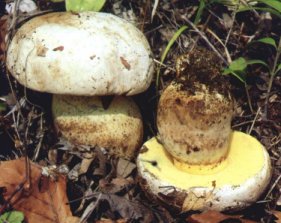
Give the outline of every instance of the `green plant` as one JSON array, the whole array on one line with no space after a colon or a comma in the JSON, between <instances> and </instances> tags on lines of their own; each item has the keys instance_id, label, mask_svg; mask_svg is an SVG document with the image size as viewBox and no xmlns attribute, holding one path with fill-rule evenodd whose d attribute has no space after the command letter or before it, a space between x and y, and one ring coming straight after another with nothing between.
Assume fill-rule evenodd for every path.
<instances>
[{"instance_id":1,"label":"green plant","mask_svg":"<svg viewBox=\"0 0 281 223\"><path fill-rule=\"evenodd\" d=\"M100 11L104 5L106 1L107 0L66 0L65 5L66 3L66 10L69 11L77 12L88 11Z\"/></svg>"},{"instance_id":2,"label":"green plant","mask_svg":"<svg viewBox=\"0 0 281 223\"><path fill-rule=\"evenodd\" d=\"M228 67L224 69L223 74L226 75L230 74L235 76L237 78L242 82L243 82L247 90L248 88L246 80L246 71L248 66L254 64L259 64L267 68L269 73L270 78L268 84L266 97L265 102L264 117L267 118L268 103L269 97L271 91L274 78L279 71L280 73L281 67L281 63L277 64L280 58L281 52L281 37L279 40L278 46L276 43L274 39L268 37L266 38L262 38L252 43L259 42L275 48L276 52L274 59L273 64L270 66L266 60L266 62L261 60L246 60L245 58L241 57L233 61L232 62ZM251 111L252 111L251 103L249 103ZM248 97L249 102L250 102L250 98ZM248 96L248 92L246 90L247 94Z\"/></svg>"},{"instance_id":3,"label":"green plant","mask_svg":"<svg viewBox=\"0 0 281 223\"><path fill-rule=\"evenodd\" d=\"M279 0L200 0L196 16L194 22L194 24L196 24L200 21L201 17L202 14L205 8L215 3L225 5L229 9L237 12L242 12L251 10L264 11L269 12L279 17L281 17L281 1Z\"/></svg>"},{"instance_id":4,"label":"green plant","mask_svg":"<svg viewBox=\"0 0 281 223\"><path fill-rule=\"evenodd\" d=\"M6 212L0 216L0 223L22 223L24 220L24 214L22 212L18 211L9 211L11 212Z\"/></svg>"},{"instance_id":5,"label":"green plant","mask_svg":"<svg viewBox=\"0 0 281 223\"><path fill-rule=\"evenodd\" d=\"M4 103L0 101L0 113L6 110L6 107Z\"/></svg>"},{"instance_id":6,"label":"green plant","mask_svg":"<svg viewBox=\"0 0 281 223\"><path fill-rule=\"evenodd\" d=\"M162 65L167 55L170 50L170 49L179 36L188 28L187 26L183 26L181 27L176 31L171 39L168 43L164 51L161 56L160 61L160 65ZM160 67L157 71L156 78L156 88L157 90L159 86L160 76Z\"/></svg>"},{"instance_id":7,"label":"green plant","mask_svg":"<svg viewBox=\"0 0 281 223\"><path fill-rule=\"evenodd\" d=\"M238 8L238 12L241 12L251 10L266 11L271 13L281 18L281 2L278 0L248 0L247 2L251 3L249 4L244 4L240 7ZM262 6L254 6L257 4L251 4L252 3L262 4ZM245 1L240 0L240 2L245 2Z\"/></svg>"}]
</instances>

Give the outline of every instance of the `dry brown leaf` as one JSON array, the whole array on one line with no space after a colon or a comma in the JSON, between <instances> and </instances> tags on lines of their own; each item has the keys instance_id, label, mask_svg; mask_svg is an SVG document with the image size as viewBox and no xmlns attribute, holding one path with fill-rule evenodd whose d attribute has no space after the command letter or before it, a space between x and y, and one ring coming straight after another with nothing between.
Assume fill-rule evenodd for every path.
<instances>
[{"instance_id":1,"label":"dry brown leaf","mask_svg":"<svg viewBox=\"0 0 281 223\"><path fill-rule=\"evenodd\" d=\"M129 222L138 222L142 223L153 222L158 222L153 214L152 210L149 209L149 208L137 201L132 201L123 197L117 195L111 194L102 193L98 193L93 196L94 199L95 197L95 202L94 209L99 208L99 205L102 205L104 207L108 207L105 213L104 214L107 218L109 215L111 219L112 216L118 217L129 220Z\"/></svg>"},{"instance_id":2,"label":"dry brown leaf","mask_svg":"<svg viewBox=\"0 0 281 223\"><path fill-rule=\"evenodd\" d=\"M119 219L115 221L115 220L106 219L102 219L95 222L98 223L126 223L128 222L124 219Z\"/></svg>"},{"instance_id":3,"label":"dry brown leaf","mask_svg":"<svg viewBox=\"0 0 281 223\"><path fill-rule=\"evenodd\" d=\"M73 223L78 222L79 218L72 216L72 214L69 205L67 205L68 200L66 193L66 181L64 177L58 176L56 182L47 177L41 177L42 168L40 166L30 162L30 189L27 194L26 191L22 190L16 194L12 200L13 206L16 209L23 212L29 223L36 223L40 222L49 223ZM19 159L17 160L6 161L0 163L0 169L1 173L0 178L0 187L5 187L6 191L4 195L5 200L9 199L11 194L15 191L17 186L23 182L25 177L25 159Z\"/></svg>"},{"instance_id":4,"label":"dry brown leaf","mask_svg":"<svg viewBox=\"0 0 281 223\"><path fill-rule=\"evenodd\" d=\"M95 158L95 157L91 158L84 158L81 163L81 165L79 171L79 175L84 174L87 172L91 164Z\"/></svg>"},{"instance_id":5,"label":"dry brown leaf","mask_svg":"<svg viewBox=\"0 0 281 223\"><path fill-rule=\"evenodd\" d=\"M123 159L124 158L119 158L116 170L117 171L117 175L125 178L129 176L136 167L136 164L127 160Z\"/></svg>"},{"instance_id":6,"label":"dry brown leaf","mask_svg":"<svg viewBox=\"0 0 281 223\"><path fill-rule=\"evenodd\" d=\"M6 49L6 43L5 39L7 34L8 28L7 21L8 17L9 16L5 15L0 18L0 61L4 59L4 53Z\"/></svg>"},{"instance_id":7,"label":"dry brown leaf","mask_svg":"<svg viewBox=\"0 0 281 223\"><path fill-rule=\"evenodd\" d=\"M223 214L217 211L208 211L198 214L194 214L189 217L188 216L187 222L190 223L218 223L225 220L239 220L239 222L244 223L257 223L257 222L249 220L242 219L241 216L229 215Z\"/></svg>"},{"instance_id":8,"label":"dry brown leaf","mask_svg":"<svg viewBox=\"0 0 281 223\"><path fill-rule=\"evenodd\" d=\"M109 193L114 194L119 193L123 191L125 193L129 191L132 187L134 184L134 182L132 178L124 179L126 178L115 178L111 180L111 182L106 181L108 180L102 179L99 182L99 186L102 192L107 193Z\"/></svg>"},{"instance_id":9,"label":"dry brown leaf","mask_svg":"<svg viewBox=\"0 0 281 223\"><path fill-rule=\"evenodd\" d=\"M278 219L275 220L275 223L281 223L281 212L279 211L273 211L274 216Z\"/></svg>"}]
</instances>

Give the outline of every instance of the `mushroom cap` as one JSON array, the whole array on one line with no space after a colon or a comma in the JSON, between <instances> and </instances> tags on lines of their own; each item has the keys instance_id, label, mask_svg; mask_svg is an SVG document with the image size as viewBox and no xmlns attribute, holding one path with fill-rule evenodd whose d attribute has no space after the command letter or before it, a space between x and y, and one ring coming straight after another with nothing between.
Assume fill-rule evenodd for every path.
<instances>
[{"instance_id":1,"label":"mushroom cap","mask_svg":"<svg viewBox=\"0 0 281 223\"><path fill-rule=\"evenodd\" d=\"M142 118L138 108L134 101L128 97L117 96L113 98L108 107L105 109L102 104L100 97L86 97L76 96L54 95L53 97L52 108L55 126L58 132L62 134L66 139L75 144L80 144L105 148L110 153L124 158L131 159L136 157L136 154L141 146L143 135L143 127Z\"/></svg>"},{"instance_id":2,"label":"mushroom cap","mask_svg":"<svg viewBox=\"0 0 281 223\"><path fill-rule=\"evenodd\" d=\"M209 164L221 161L226 157L228 151L231 132L231 121L233 113L233 103L231 96L222 94L216 91L211 91L205 84L199 83L193 83L196 87L196 91L193 92L180 83L176 82L172 82L162 93L159 101L157 113L157 123L160 140L167 151L174 157L180 161L186 162L190 164Z\"/></svg>"},{"instance_id":3,"label":"mushroom cap","mask_svg":"<svg viewBox=\"0 0 281 223\"><path fill-rule=\"evenodd\" d=\"M192 210L206 210L208 209L221 211L228 210L237 210L245 207L256 201L265 189L269 182L271 177L271 168L269 155L262 145L254 138L241 132L232 132L230 150L227 159L218 165L193 165L182 164L182 166L174 165L172 157L167 153L161 144L160 145L155 137L145 143L137 159L138 172L142 179L141 184L146 192L154 196L158 200L182 212Z\"/></svg>"},{"instance_id":4,"label":"mushroom cap","mask_svg":"<svg viewBox=\"0 0 281 223\"><path fill-rule=\"evenodd\" d=\"M36 17L23 24L17 31L10 44L7 53L7 67L13 76L23 85L34 90L57 94L67 94L88 96L97 95L133 95L145 91L149 86L152 79L154 66L150 47L143 33L127 21L113 15L107 13L87 12L82 12L78 14L74 14L70 12L55 12Z\"/></svg>"}]
</instances>

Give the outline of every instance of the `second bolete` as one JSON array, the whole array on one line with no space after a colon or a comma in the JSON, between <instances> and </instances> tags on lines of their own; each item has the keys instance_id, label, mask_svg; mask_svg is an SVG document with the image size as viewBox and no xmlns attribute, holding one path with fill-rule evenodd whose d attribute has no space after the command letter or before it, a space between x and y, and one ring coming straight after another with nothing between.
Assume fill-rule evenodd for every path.
<instances>
[{"instance_id":1,"label":"second bolete","mask_svg":"<svg viewBox=\"0 0 281 223\"><path fill-rule=\"evenodd\" d=\"M177 62L177 78L165 89L160 98L157 115L157 122L159 137L151 139L144 144L137 160L138 169L142 186L152 197L178 211L201 210L211 209L220 211L241 209L256 201L268 185L271 177L271 168L269 155L263 146L253 137L244 133L231 130L231 121L233 114L233 99L230 93L230 86L227 80L220 73L220 63L214 55L205 49L196 49L187 55L181 56Z\"/></svg>"}]
</instances>

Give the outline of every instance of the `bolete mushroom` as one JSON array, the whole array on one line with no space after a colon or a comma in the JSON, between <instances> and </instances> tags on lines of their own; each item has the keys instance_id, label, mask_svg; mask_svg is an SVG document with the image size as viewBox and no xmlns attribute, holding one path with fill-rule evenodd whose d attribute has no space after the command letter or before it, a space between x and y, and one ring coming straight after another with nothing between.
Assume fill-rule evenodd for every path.
<instances>
[{"instance_id":1,"label":"bolete mushroom","mask_svg":"<svg viewBox=\"0 0 281 223\"><path fill-rule=\"evenodd\" d=\"M107 148L110 153L132 159L141 145L143 130L141 115L138 108L133 100L125 97L143 92L148 88L151 82L154 68L151 49L143 33L130 23L113 15L105 13L89 12L74 13L68 12L57 12L36 17L23 24L17 31L9 46L7 56L7 66L12 75L23 85L34 90L53 94L53 108L54 122L58 131L71 142ZM100 96L108 95L116 96L105 106Z\"/></svg>"},{"instance_id":2,"label":"bolete mushroom","mask_svg":"<svg viewBox=\"0 0 281 223\"><path fill-rule=\"evenodd\" d=\"M157 118L159 137L151 139L143 145L142 149L137 159L138 170L141 178L141 184L146 191L158 200L180 211L213 209L218 210L236 210L247 206L257 200L270 181L271 173L270 158L263 146L253 137L244 133L231 130L231 119L233 115L233 100L230 93L230 86L225 77L220 74L220 64L217 58L210 52L202 49L195 49L190 54L181 56L177 62L177 79L168 86L161 95L158 107Z\"/></svg>"}]
</instances>

